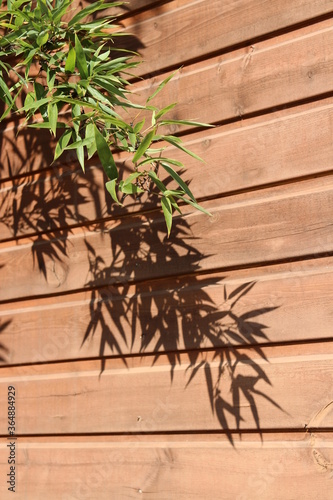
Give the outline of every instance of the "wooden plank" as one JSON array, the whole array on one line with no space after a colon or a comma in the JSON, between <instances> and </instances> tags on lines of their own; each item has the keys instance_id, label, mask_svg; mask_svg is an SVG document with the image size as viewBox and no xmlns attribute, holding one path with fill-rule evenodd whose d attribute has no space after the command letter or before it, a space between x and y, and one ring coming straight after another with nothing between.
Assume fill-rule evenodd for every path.
<instances>
[{"instance_id":1,"label":"wooden plank","mask_svg":"<svg viewBox=\"0 0 333 500\"><path fill-rule=\"evenodd\" d=\"M112 498L119 499L135 498L139 496L161 500L181 499L186 500L210 498L244 500L274 499L293 500L300 497L309 500L316 498L330 498L331 490L333 447L332 433L312 435L282 434L264 436L262 444L256 436L243 435L241 439L236 437L234 449L222 435L174 436L147 436L122 437L120 441L113 437L87 437L83 439L67 438L47 438L19 439L17 449L17 477L15 498L78 500L97 498L108 500ZM6 441L0 442L0 465L1 475L4 479L8 471ZM0 489L2 499L12 498L3 479Z\"/></svg>"},{"instance_id":2,"label":"wooden plank","mask_svg":"<svg viewBox=\"0 0 333 500\"><path fill-rule=\"evenodd\" d=\"M240 430L296 429L315 428L328 429L333 427L333 343L326 343L257 349L221 350L209 352L160 355L158 359L148 356L113 359L107 359L104 364L98 360L67 363L0 368L0 403L4 409L7 405L8 385L15 388L16 405L15 426L17 435L105 433L132 433L222 430L231 438L230 432ZM5 411L0 414L0 432L5 436L8 432L8 418Z\"/></svg>"},{"instance_id":3,"label":"wooden plank","mask_svg":"<svg viewBox=\"0 0 333 500\"><path fill-rule=\"evenodd\" d=\"M212 123L217 123L227 120L239 119L254 113L260 113L304 99L312 99L331 91L332 61L333 28L328 28L280 43L272 47L258 44L250 52L243 50L242 54L229 59L222 56L182 69L169 84L156 98L156 105L162 107L174 102L180 102L175 111L170 112L170 118L191 119ZM14 130L3 133L0 163L3 178L28 172L32 169L45 167L50 164L49 151L45 159L41 160L40 156L43 152L42 145L36 137L43 137L30 131L27 137L23 137L17 146L13 140ZM138 94L135 98L141 102L150 94L165 75L141 84L137 84L132 87ZM167 132L177 133L179 130L176 126L166 127ZM25 164L27 155L31 156L32 147L37 153ZM201 86L204 80L206 87Z\"/></svg>"},{"instance_id":4,"label":"wooden plank","mask_svg":"<svg viewBox=\"0 0 333 500\"><path fill-rule=\"evenodd\" d=\"M174 102L179 101L176 111L170 112L170 118L189 118L211 123L216 123L260 112L300 100L313 98L331 91L332 55L331 47L333 43L333 28L328 28L318 32L308 34L271 47L258 44L252 49L230 59L221 56L212 60L182 69L156 98L156 104L162 107ZM28 172L39 165L42 144L36 139L37 135L29 132L27 137L23 137L17 147L12 136L14 132L9 129L7 138L6 131L2 137L2 144L0 162L3 178L20 173ZM146 82L145 86L138 84L132 87L137 91L137 99L141 104L165 75ZM24 164L27 154L37 147L38 154L28 159L27 168ZM50 162L49 155L40 163L40 167L46 167ZM178 132L177 126L167 127L168 132ZM205 80L205 88L201 85Z\"/></svg>"},{"instance_id":5,"label":"wooden plank","mask_svg":"<svg viewBox=\"0 0 333 500\"><path fill-rule=\"evenodd\" d=\"M331 206L333 197L333 180L329 177L322 177L303 182L206 202L204 206L213 213L211 217L189 208L183 211L189 215L175 218L172 236L165 241L165 222L158 212L143 216L134 216L103 224L92 232L79 227L70 234L65 231L40 235L31 241L19 240L15 246L3 244L0 253L0 273L1 281L0 300L7 301L11 299L66 292L91 287L142 281L150 279L246 265L267 264L284 259L318 256L333 250Z\"/></svg>"},{"instance_id":6,"label":"wooden plank","mask_svg":"<svg viewBox=\"0 0 333 500\"><path fill-rule=\"evenodd\" d=\"M145 353L160 353L185 349L194 350L231 345L263 345L267 343L298 342L332 338L330 306L333 292L333 259L329 258L307 262L230 272L223 276L221 274L164 280L122 287L96 290L84 293L40 299L36 305L35 300L5 305L0 313L1 348L0 363L4 365L43 362Z\"/></svg>"},{"instance_id":7,"label":"wooden plank","mask_svg":"<svg viewBox=\"0 0 333 500\"><path fill-rule=\"evenodd\" d=\"M46 231L66 228L70 226L101 219L110 215L111 199L105 189L103 170L102 166L87 168L85 176L76 163L72 169L65 168L54 169L50 172L46 172L31 174L23 179L14 179L8 182L0 192L0 227L1 235L0 240L4 240Z\"/></svg>"},{"instance_id":8,"label":"wooden plank","mask_svg":"<svg viewBox=\"0 0 333 500\"><path fill-rule=\"evenodd\" d=\"M332 145L333 125L333 104L326 105L247 126L228 130L222 127L184 138L186 145L206 160L206 166L190 157L186 158L178 149L170 147L168 151L170 157L183 161L187 168L184 179L190 181L192 190L198 198L211 197L291 179L331 171L333 166L333 150ZM0 240L31 234L53 227L62 228L87 221L92 221L108 216L140 211L145 205L129 197L125 199L125 209L114 205L110 207L110 196L106 194L102 174L94 167L86 169L86 175L73 167L73 169L60 169L49 174L36 174L8 183L0 192ZM120 155L116 157L122 171L126 168L131 171L129 162L124 165L127 155Z\"/></svg>"},{"instance_id":9,"label":"wooden plank","mask_svg":"<svg viewBox=\"0 0 333 500\"><path fill-rule=\"evenodd\" d=\"M321 0L314 2L310 0L294 0L291 4L286 0L268 3L264 0L243 0L223 2L219 0L211 0L208 5L207 0L200 0L178 6L174 1L166 5L162 13L148 11L136 17L127 20L123 22L128 32L134 35L129 47L139 51L144 61L134 72L138 75L144 74L153 76L154 72L167 68L180 66L192 59L208 57L212 54L229 49L240 44L248 43L250 45L252 40L276 31L331 13L333 9L333 1Z\"/></svg>"},{"instance_id":10,"label":"wooden plank","mask_svg":"<svg viewBox=\"0 0 333 500\"><path fill-rule=\"evenodd\" d=\"M322 95L331 91L332 54L330 48L333 42L333 29L329 27L318 31L292 38L285 41L281 40L277 44L272 46L263 42L242 51L240 55L226 57L222 56L181 69L157 97L156 104L162 108L173 102L178 102L178 106L170 113L170 117L181 119L186 118L208 123L216 123L270 110L277 107ZM132 87L138 92L137 102L141 102L150 95L165 76L165 74ZM166 128L168 132L176 133L180 129L173 125ZM189 129L185 126L182 130Z\"/></svg>"}]
</instances>

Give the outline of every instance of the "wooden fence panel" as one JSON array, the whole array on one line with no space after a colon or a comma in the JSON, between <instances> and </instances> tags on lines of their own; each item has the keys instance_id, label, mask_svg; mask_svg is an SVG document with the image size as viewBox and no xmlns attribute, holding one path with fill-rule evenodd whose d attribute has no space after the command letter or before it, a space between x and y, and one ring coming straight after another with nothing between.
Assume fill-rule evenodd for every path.
<instances>
[{"instance_id":1,"label":"wooden fence panel","mask_svg":"<svg viewBox=\"0 0 333 500\"><path fill-rule=\"evenodd\" d=\"M333 427L333 411L328 411L332 408L333 392L333 344L310 344L306 345L255 349L193 353L172 353L155 357L147 356L105 360L101 364L99 360L49 365L21 366L1 369L0 390L0 404L6 408L8 385L15 387L17 403L16 434L21 435L87 434L93 429L93 433L136 433L222 430L230 437L231 431L252 430L293 429L301 431L308 428L329 429ZM8 417L4 412L0 417L0 431L2 435L7 435Z\"/></svg>"},{"instance_id":2,"label":"wooden fence panel","mask_svg":"<svg viewBox=\"0 0 333 500\"><path fill-rule=\"evenodd\" d=\"M137 354L183 350L195 350L225 346L261 345L274 343L330 340L332 336L331 313L333 274L333 260L329 258L314 261L312 266L302 262L249 270L229 272L224 276L220 274L163 280L135 285L105 288L74 294L29 301L3 305L0 315L1 343L0 364L44 363L53 361Z\"/></svg>"},{"instance_id":3,"label":"wooden fence panel","mask_svg":"<svg viewBox=\"0 0 333 500\"><path fill-rule=\"evenodd\" d=\"M17 451L20 475L20 486L15 494L15 499L24 500L28 498L58 500L118 499L151 498L158 500L186 500L218 498L222 500L257 500L273 498L277 500L293 500L300 497L306 500L313 500L315 492L320 492L321 498L330 498L331 488L333 448L332 434L310 434L305 437L290 433L265 436L262 443L258 436L244 434L241 440L235 435L233 448L223 435L188 435L139 436L123 437L120 442L116 437L52 438L20 438ZM0 446L0 469L2 477L8 472L6 443L2 442ZM12 493L8 492L2 498L11 498Z\"/></svg>"},{"instance_id":4,"label":"wooden fence panel","mask_svg":"<svg viewBox=\"0 0 333 500\"><path fill-rule=\"evenodd\" d=\"M302 192L296 184L274 188L254 194L250 193L203 204L212 214L212 218L204 214L192 213L175 223L174 232L168 241L164 241L165 223L159 216L143 223L142 217L134 217L104 225L103 232L79 230L70 235L66 230L61 234L39 236L31 243L25 241L16 246L4 246L0 254L0 273L2 285L0 296L2 301L34 295L46 295L117 283L124 283L181 274L274 262L279 260L323 254L333 250L333 235L331 229L331 206L333 198L332 181L325 178L320 178L303 184Z\"/></svg>"},{"instance_id":5,"label":"wooden fence panel","mask_svg":"<svg viewBox=\"0 0 333 500\"><path fill-rule=\"evenodd\" d=\"M70 152L51 166L53 144L43 131L23 130L16 139L20 119L7 120L0 136L0 409L0 444L1 498L13 498L6 481L9 448L15 441L17 474L15 497L29 499L151 498L162 499L330 499L332 472L333 391L332 288L333 273L332 184L333 31L331 22L333 0L258 1L134 0L109 12L120 15L123 29L133 33L129 41L147 61L136 73L145 80L133 79L134 100L144 100L171 70L184 66L153 102L160 107L179 101L170 117L192 119L216 124L214 129L167 126L165 131L181 135L187 145L206 160L206 166L187 159L185 177L201 204L213 214L211 218L185 205L183 217L176 217L172 234L168 240L163 218L155 203L127 200L123 208L113 207L105 196L103 176L97 159L91 159L84 178ZM16 387L15 438L8 435L8 386ZM126 155L115 153L117 162L126 173L132 171ZM177 160L185 157L170 147Z\"/></svg>"},{"instance_id":6,"label":"wooden fence panel","mask_svg":"<svg viewBox=\"0 0 333 500\"><path fill-rule=\"evenodd\" d=\"M333 166L332 133L333 104L322 106L247 126L225 131L223 127L201 133L185 138L185 145L205 159L205 165L173 148L169 147L168 154L172 157L185 163L187 171L185 178L190 181L191 188L197 198L215 197L242 190L331 171ZM87 169L85 176L79 168L62 170L55 172L36 174L8 183L0 192L0 240L36 233L41 230L71 226L113 215L141 211L146 205L129 197L125 199L125 208L110 207L110 198L105 189L101 166L94 160L95 165ZM130 171L131 165L123 164L128 155L118 155L117 160L122 169Z\"/></svg>"}]
</instances>

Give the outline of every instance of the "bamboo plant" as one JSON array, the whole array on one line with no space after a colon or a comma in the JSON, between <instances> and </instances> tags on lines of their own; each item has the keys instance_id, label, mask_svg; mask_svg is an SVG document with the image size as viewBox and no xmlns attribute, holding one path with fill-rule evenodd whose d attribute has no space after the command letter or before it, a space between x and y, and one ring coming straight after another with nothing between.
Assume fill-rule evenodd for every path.
<instances>
[{"instance_id":1,"label":"bamboo plant","mask_svg":"<svg viewBox=\"0 0 333 500\"><path fill-rule=\"evenodd\" d=\"M209 213L198 204L187 184L178 172L185 165L169 157L164 152L170 144L197 159L202 159L186 148L180 138L174 135L165 135L161 131L165 125L185 125L200 127L208 125L192 121L167 119L167 115L175 108L176 102L160 109L153 104L155 97L174 75L168 76L156 89L143 104L134 104L131 100L129 77L133 68L142 63L133 52L121 48L120 37L124 36L115 17L108 13L122 2L107 3L103 1L92 2L82 10L76 9L72 0L7 0L6 4L0 4L0 99L6 104L0 122L13 114L25 117L24 126L49 130L56 141L54 160L58 160L65 151L74 150L83 171L86 160L97 154L107 177L106 188L115 203L120 204L124 196L138 196L146 191L159 198L169 234L172 226L172 217L175 211L181 213L180 206L186 203L204 212ZM114 158L114 151L126 151L130 157L134 169L131 174L120 173ZM161 179L162 169L175 181L176 189L168 189ZM138 109L138 118L135 123L128 123L125 118L129 108Z\"/></svg>"}]
</instances>

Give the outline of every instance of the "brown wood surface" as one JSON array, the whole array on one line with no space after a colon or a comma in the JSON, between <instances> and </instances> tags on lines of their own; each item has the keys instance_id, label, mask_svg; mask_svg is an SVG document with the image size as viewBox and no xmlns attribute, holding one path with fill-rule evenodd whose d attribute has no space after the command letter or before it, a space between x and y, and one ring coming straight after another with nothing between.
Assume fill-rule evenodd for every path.
<instances>
[{"instance_id":1,"label":"brown wood surface","mask_svg":"<svg viewBox=\"0 0 333 500\"><path fill-rule=\"evenodd\" d=\"M330 48L333 42L333 29L329 27L322 30L309 33L304 35L300 33L292 38L273 45L262 42L241 51L240 55L233 58L221 56L180 70L159 95L155 105L163 107L182 98L177 107L169 115L180 118L194 119L201 122L214 123L243 117L254 113L263 112L284 105L319 96L332 91L330 75L332 71L332 56ZM138 101L142 100L150 95L156 86L166 76L164 75L133 87L138 89L139 94ZM178 128L171 126L168 131L175 132Z\"/></svg>"},{"instance_id":2,"label":"brown wood surface","mask_svg":"<svg viewBox=\"0 0 333 500\"><path fill-rule=\"evenodd\" d=\"M203 164L171 147L167 150L170 157L183 161L187 170L184 179L190 181L191 190L198 199L223 195L234 191L247 189L269 184L330 171L333 167L333 154L332 143L333 103L311 109L302 109L300 113L290 112L278 117L229 130L225 126L183 138L185 145L205 159ZM59 170L55 169L48 173L34 174L6 183L0 193L0 240L32 234L54 228L60 228L98 219L107 216L142 210L145 205L128 197L125 201L125 209L110 204L110 198L105 189L101 166L88 168L85 176L76 165L73 169ZM122 166L128 155L116 156L121 169L130 171L130 164Z\"/></svg>"},{"instance_id":3,"label":"brown wood surface","mask_svg":"<svg viewBox=\"0 0 333 500\"><path fill-rule=\"evenodd\" d=\"M93 498L113 499L153 498L159 500L202 500L213 499L260 500L264 499L293 500L300 498L308 500L329 499L331 492L333 449L332 435L328 433L320 434L291 434L263 435L263 442L256 436L243 434L242 438L235 437L234 449L222 435L174 436L164 435L158 436L100 437L68 438L20 438L17 443L18 469L19 478L15 498L20 499L89 500ZM3 478L8 471L6 441L0 442L0 470ZM6 490L4 481L0 487L1 497L6 500L15 496Z\"/></svg>"},{"instance_id":4,"label":"brown wood surface","mask_svg":"<svg viewBox=\"0 0 333 500\"><path fill-rule=\"evenodd\" d=\"M4 365L88 358L125 355L132 353L148 353L230 346L320 340L332 339L332 324L333 262L332 258L238 271L221 274L164 280L125 287L119 287L42 299L3 305L0 314L1 347L0 362Z\"/></svg>"},{"instance_id":5,"label":"brown wood surface","mask_svg":"<svg viewBox=\"0 0 333 500\"><path fill-rule=\"evenodd\" d=\"M156 213L144 216L133 216L106 224L92 231L87 228L39 235L33 241L19 240L15 246L10 243L3 245L0 254L0 270L1 284L0 297L2 301L38 295L52 294L117 283L124 284L134 280L139 281L160 277L239 266L268 263L283 259L317 256L333 251L332 219L333 181L329 176L297 183L207 202L202 205L212 212L212 216L196 212L191 208L183 210L189 214L175 220L172 236L166 240L164 219Z\"/></svg>"},{"instance_id":6,"label":"brown wood surface","mask_svg":"<svg viewBox=\"0 0 333 500\"><path fill-rule=\"evenodd\" d=\"M317 97L332 92L331 77L333 56L330 49L333 42L333 28L325 28L320 31L301 35L302 31L295 37L271 46L264 42L249 50L244 48L240 54L230 58L222 56L185 68L178 73L156 98L156 105L162 107L176 101L180 101L175 111L170 113L170 118L193 119L209 123L215 123L237 119L256 113L263 112L303 100ZM3 179L39 168L46 168L50 163L52 155L50 150L46 150L46 158L39 160L45 143L44 136L29 131L20 136L18 146L13 141L15 131L9 126L8 133L3 131L0 162L1 174ZM162 79L164 75L133 87L139 94L135 99L142 102ZM176 126L168 126L165 131L174 133L179 130ZM30 153L32 146L37 153L32 158ZM203 92L202 82L205 82L205 91Z\"/></svg>"},{"instance_id":7,"label":"brown wood surface","mask_svg":"<svg viewBox=\"0 0 333 500\"><path fill-rule=\"evenodd\" d=\"M297 429L316 428L327 429L333 427L333 342L304 345L231 351L202 352L198 354L186 353L175 355L148 356L106 360L103 365L99 360L68 363L1 368L0 391L0 404L4 409L7 405L7 387L14 386L16 395L16 431L18 435L105 433L137 433L144 432L223 430L231 440L230 432L239 430ZM8 418L4 411L0 416L0 433L7 436Z\"/></svg>"},{"instance_id":8,"label":"brown wood surface","mask_svg":"<svg viewBox=\"0 0 333 500\"><path fill-rule=\"evenodd\" d=\"M242 0L223 2L219 0L200 0L181 5L177 9L177 2L171 2L165 5L162 14L157 10L147 11L136 17L130 18L123 23L133 36L132 47L140 52L144 62L133 72L138 75L149 75L164 68L178 67L194 58L208 58L211 54L228 50L238 45L247 43L251 45L251 41L263 36L309 20L333 12L333 6L332 1L322 0L293 0L293 2L282 0L268 2L264 0Z\"/></svg>"}]
</instances>

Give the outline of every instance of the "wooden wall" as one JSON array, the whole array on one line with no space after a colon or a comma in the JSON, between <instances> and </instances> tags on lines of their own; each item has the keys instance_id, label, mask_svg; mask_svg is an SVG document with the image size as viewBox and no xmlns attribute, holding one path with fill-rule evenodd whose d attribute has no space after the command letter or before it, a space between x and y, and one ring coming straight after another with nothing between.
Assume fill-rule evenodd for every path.
<instances>
[{"instance_id":1,"label":"wooden wall","mask_svg":"<svg viewBox=\"0 0 333 500\"><path fill-rule=\"evenodd\" d=\"M333 301L333 49L332 0L131 0L121 15L124 28L132 33L131 46L138 49L146 61L136 75L144 78L133 85L142 100L170 71L183 67L156 100L162 106L178 100L174 116L212 123L216 128L205 130L171 129L207 161L204 166L189 157L185 176L198 200L213 213L211 218L185 207L183 218L176 218L172 236L167 240L163 219L153 203L130 202L122 209L112 207L103 187L103 175L95 158L84 177L70 155L50 168L52 153L47 134L28 131L15 138L17 123L9 120L1 132L0 286L0 477L1 498L12 498L6 483L8 448L7 387L16 387L17 478L15 499L79 500L144 498L156 500L189 499L332 499L333 471L333 349L332 337ZM126 157L116 157L126 170Z\"/></svg>"}]
</instances>

